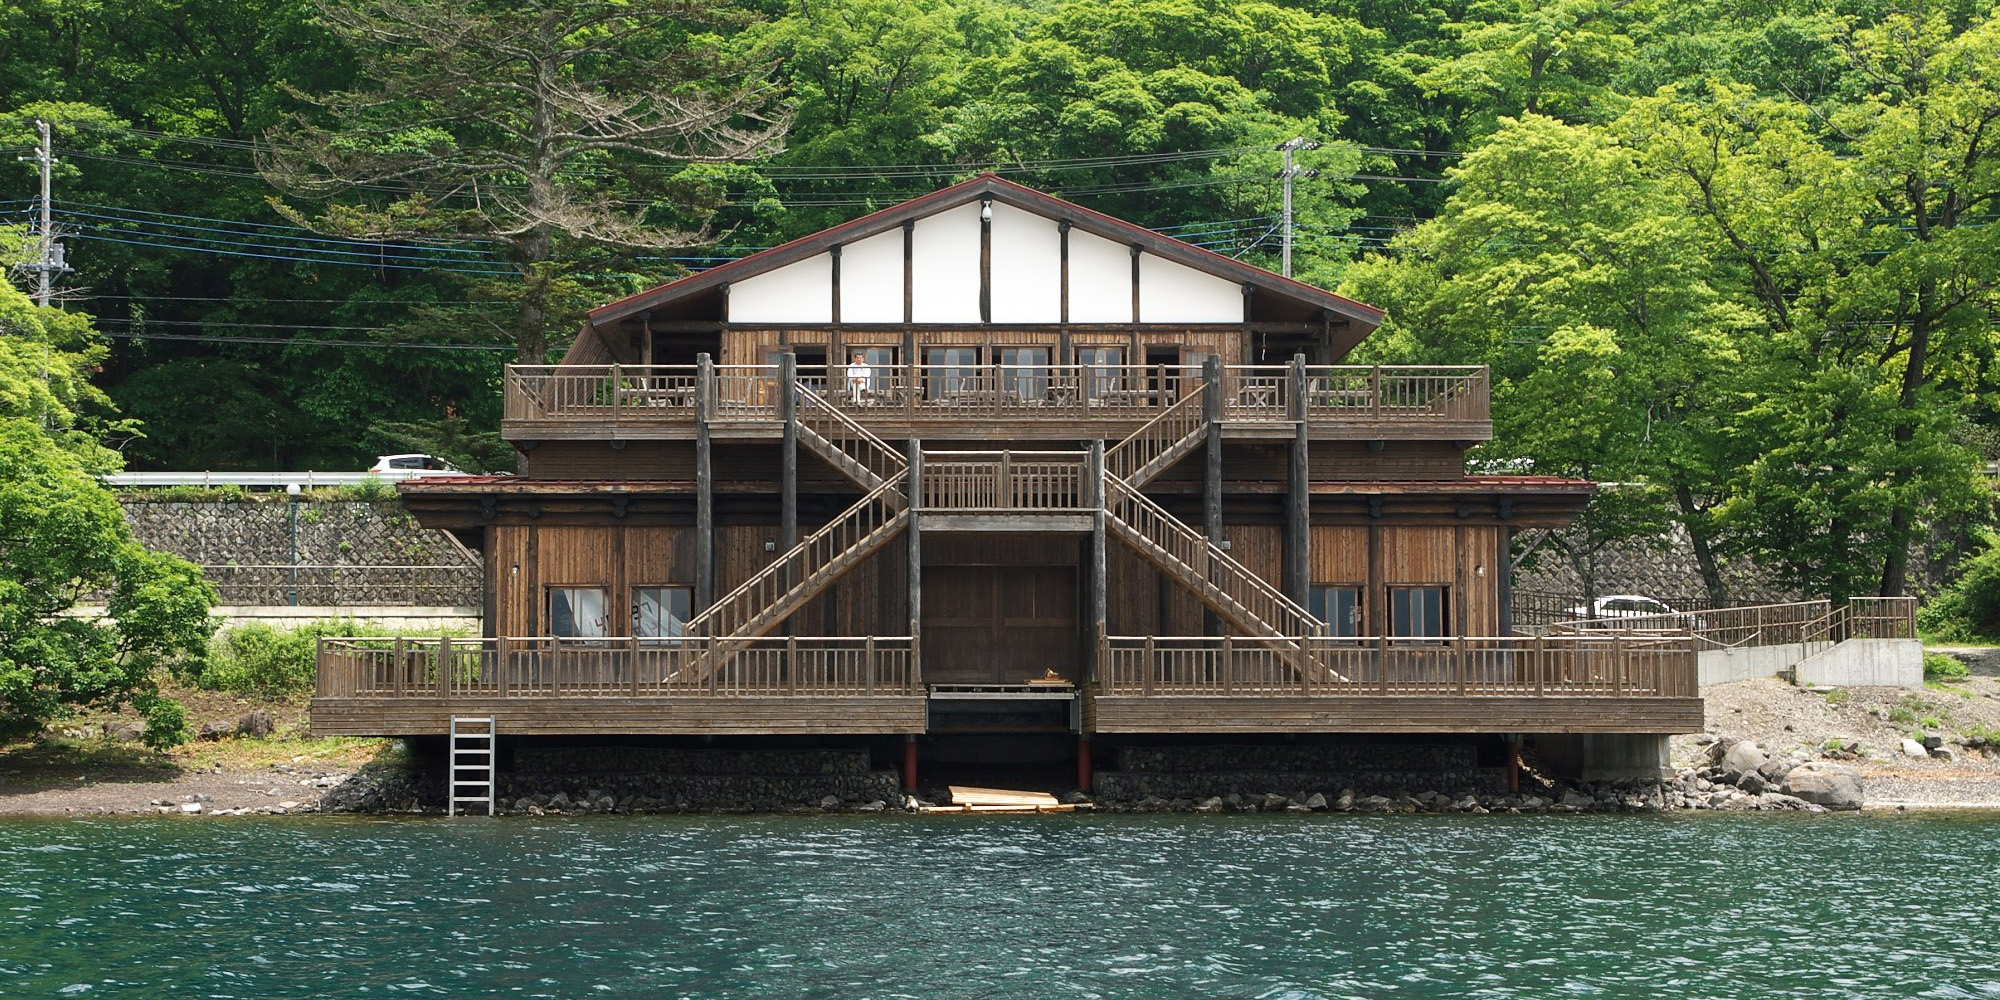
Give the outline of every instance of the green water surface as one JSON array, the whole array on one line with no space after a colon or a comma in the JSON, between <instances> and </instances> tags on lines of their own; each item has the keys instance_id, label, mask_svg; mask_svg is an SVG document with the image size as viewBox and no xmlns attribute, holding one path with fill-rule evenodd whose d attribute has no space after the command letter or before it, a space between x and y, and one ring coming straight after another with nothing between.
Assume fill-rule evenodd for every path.
<instances>
[{"instance_id":1,"label":"green water surface","mask_svg":"<svg viewBox=\"0 0 2000 1000\"><path fill-rule=\"evenodd\" d=\"M2000 998L2000 815L1957 816L1385 817L1328 816L880 817L669 817L451 821L318 818L5 821L0 827L0 995L6 997L1070 997L1376 998L1381 997Z\"/></svg>"}]
</instances>

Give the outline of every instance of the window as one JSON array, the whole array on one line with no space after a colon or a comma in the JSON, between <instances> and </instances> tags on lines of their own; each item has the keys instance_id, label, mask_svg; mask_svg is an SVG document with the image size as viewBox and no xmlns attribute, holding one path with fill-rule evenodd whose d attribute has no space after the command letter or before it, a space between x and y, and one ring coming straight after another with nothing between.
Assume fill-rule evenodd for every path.
<instances>
[{"instance_id":1,"label":"window","mask_svg":"<svg viewBox=\"0 0 2000 1000\"><path fill-rule=\"evenodd\" d=\"M1389 590L1391 619L1390 635L1397 637L1443 637L1446 633L1445 600L1445 587L1393 587Z\"/></svg>"},{"instance_id":2,"label":"window","mask_svg":"<svg viewBox=\"0 0 2000 1000\"><path fill-rule=\"evenodd\" d=\"M1360 588L1356 586L1330 585L1315 585L1310 588L1308 610L1318 619L1328 624L1330 635L1337 637L1352 637L1360 634L1361 615Z\"/></svg>"},{"instance_id":3,"label":"window","mask_svg":"<svg viewBox=\"0 0 2000 1000\"><path fill-rule=\"evenodd\" d=\"M1049 386L1048 353L1047 348L1004 348L1000 350L1001 386L1005 395L1018 400L1041 400L1046 398Z\"/></svg>"},{"instance_id":4,"label":"window","mask_svg":"<svg viewBox=\"0 0 2000 1000\"><path fill-rule=\"evenodd\" d=\"M970 347L933 347L926 350L926 397L934 400L951 399L976 390L979 359L979 349Z\"/></svg>"},{"instance_id":5,"label":"window","mask_svg":"<svg viewBox=\"0 0 2000 1000\"><path fill-rule=\"evenodd\" d=\"M848 351L845 375L851 396L856 403L868 402L878 395L890 392L899 381L895 347L857 347Z\"/></svg>"},{"instance_id":6,"label":"window","mask_svg":"<svg viewBox=\"0 0 2000 1000\"><path fill-rule=\"evenodd\" d=\"M550 635L561 637L598 638L607 636L606 595L602 588L570 587L554 587L549 590Z\"/></svg>"},{"instance_id":7,"label":"window","mask_svg":"<svg viewBox=\"0 0 2000 1000\"><path fill-rule=\"evenodd\" d=\"M633 635L643 640L677 638L685 635L685 626L691 615L692 588L684 586L634 587L632 609Z\"/></svg>"},{"instance_id":8,"label":"window","mask_svg":"<svg viewBox=\"0 0 2000 1000\"><path fill-rule=\"evenodd\" d=\"M1095 399L1122 390L1124 349L1119 347L1077 348L1077 363L1085 369L1087 398Z\"/></svg>"}]
</instances>

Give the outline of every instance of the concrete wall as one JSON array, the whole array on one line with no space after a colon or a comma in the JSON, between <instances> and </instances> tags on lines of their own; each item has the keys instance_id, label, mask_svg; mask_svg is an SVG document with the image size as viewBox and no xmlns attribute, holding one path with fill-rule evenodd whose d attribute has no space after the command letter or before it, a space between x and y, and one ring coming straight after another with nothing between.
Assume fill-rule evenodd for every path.
<instances>
[{"instance_id":1,"label":"concrete wall","mask_svg":"<svg viewBox=\"0 0 2000 1000\"><path fill-rule=\"evenodd\" d=\"M481 610L475 607L360 606L221 606L214 607L211 613L224 620L224 629L253 622L280 628L293 628L310 622L343 619L355 620L381 635L393 635L409 631L453 630L470 635L480 635L482 621Z\"/></svg>"},{"instance_id":2,"label":"concrete wall","mask_svg":"<svg viewBox=\"0 0 2000 1000\"><path fill-rule=\"evenodd\" d=\"M1788 643L1769 646L1705 650L1698 654L1698 683L1703 687L1751 679L1769 677L1787 672L1809 654L1804 643Z\"/></svg>"},{"instance_id":3,"label":"concrete wall","mask_svg":"<svg viewBox=\"0 0 2000 1000\"><path fill-rule=\"evenodd\" d=\"M1923 685L1923 648L1920 641L1912 639L1859 639L1850 639L1799 661L1795 679L1800 685L1849 686L1894 686L1916 688Z\"/></svg>"}]
</instances>

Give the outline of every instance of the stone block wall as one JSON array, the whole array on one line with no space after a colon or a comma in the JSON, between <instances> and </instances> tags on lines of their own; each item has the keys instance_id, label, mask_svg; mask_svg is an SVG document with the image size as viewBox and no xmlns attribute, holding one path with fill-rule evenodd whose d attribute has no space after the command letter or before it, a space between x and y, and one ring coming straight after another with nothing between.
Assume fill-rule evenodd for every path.
<instances>
[{"instance_id":1,"label":"stone block wall","mask_svg":"<svg viewBox=\"0 0 2000 1000\"><path fill-rule=\"evenodd\" d=\"M202 567L226 605L477 607L481 604L482 572L478 558L444 533L422 528L395 502L301 500L295 506L281 497L230 502L158 502L133 494L121 500L127 521L142 545L184 557ZM296 528L296 574L292 553Z\"/></svg>"}]
</instances>

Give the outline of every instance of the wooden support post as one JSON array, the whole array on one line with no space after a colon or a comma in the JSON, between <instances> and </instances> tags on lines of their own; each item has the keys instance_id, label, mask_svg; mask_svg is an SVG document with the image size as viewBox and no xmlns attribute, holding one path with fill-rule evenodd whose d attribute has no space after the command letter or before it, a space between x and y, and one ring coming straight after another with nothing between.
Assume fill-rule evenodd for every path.
<instances>
[{"instance_id":1,"label":"wooden support post","mask_svg":"<svg viewBox=\"0 0 2000 1000\"><path fill-rule=\"evenodd\" d=\"M1078 738L1077 776L1078 790L1086 793L1091 790L1093 777L1092 742L1090 733L1079 733Z\"/></svg>"},{"instance_id":2,"label":"wooden support post","mask_svg":"<svg viewBox=\"0 0 2000 1000\"><path fill-rule=\"evenodd\" d=\"M1142 694L1149 697L1155 694L1155 676L1158 671L1156 640L1154 636L1150 634L1144 637L1142 671Z\"/></svg>"},{"instance_id":3,"label":"wooden support post","mask_svg":"<svg viewBox=\"0 0 2000 1000\"><path fill-rule=\"evenodd\" d=\"M1222 365L1219 355L1211 354L1204 359L1203 367L1205 387L1202 406L1206 429L1203 510L1204 535L1212 547L1219 548L1223 540L1222 497L1222 426L1223 406ZM1222 633L1221 619L1211 608L1204 611L1204 634L1214 636ZM1213 582L1213 569L1207 564L1201 567L1206 578Z\"/></svg>"},{"instance_id":4,"label":"wooden support post","mask_svg":"<svg viewBox=\"0 0 2000 1000\"><path fill-rule=\"evenodd\" d=\"M507 636L503 634L494 636L496 687L498 696L504 698L510 695L510 666L509 661L510 653Z\"/></svg>"},{"instance_id":5,"label":"wooden support post","mask_svg":"<svg viewBox=\"0 0 2000 1000\"><path fill-rule=\"evenodd\" d=\"M1467 638L1461 634L1453 639L1453 657L1455 665L1457 695L1463 697L1467 694L1468 656Z\"/></svg>"},{"instance_id":6,"label":"wooden support post","mask_svg":"<svg viewBox=\"0 0 2000 1000\"><path fill-rule=\"evenodd\" d=\"M395 640L394 651L394 667L392 679L394 695L399 698L405 696L407 665L404 638L399 637Z\"/></svg>"},{"instance_id":7,"label":"wooden support post","mask_svg":"<svg viewBox=\"0 0 2000 1000\"><path fill-rule=\"evenodd\" d=\"M924 475L922 441L912 438L906 443L909 481L905 485L909 517L906 528L907 548L908 617L910 642L911 684L921 684L922 607L922 559L921 504L923 492L921 486Z\"/></svg>"},{"instance_id":8,"label":"wooden support post","mask_svg":"<svg viewBox=\"0 0 2000 1000\"><path fill-rule=\"evenodd\" d=\"M781 461L781 524L779 552L789 552L798 543L797 406L797 354L788 350L781 355L780 411L782 426ZM788 566L783 583L787 591L797 583ZM788 616L785 623L786 635L796 631L792 618Z\"/></svg>"},{"instance_id":9,"label":"wooden support post","mask_svg":"<svg viewBox=\"0 0 2000 1000\"><path fill-rule=\"evenodd\" d=\"M1286 595L1302 607L1308 606L1310 595L1310 488L1308 464L1307 392L1304 357L1301 353L1292 359L1289 376L1291 391L1290 409L1296 424L1290 456L1286 514L1284 572Z\"/></svg>"},{"instance_id":10,"label":"wooden support post","mask_svg":"<svg viewBox=\"0 0 2000 1000\"><path fill-rule=\"evenodd\" d=\"M906 792L915 793L918 788L918 750L916 734L906 734L904 748L903 788Z\"/></svg>"},{"instance_id":11,"label":"wooden support post","mask_svg":"<svg viewBox=\"0 0 2000 1000\"><path fill-rule=\"evenodd\" d=\"M1107 521L1104 445L1102 440L1093 439L1089 444L1086 488L1089 492L1087 501L1093 509L1089 561L1089 580L1088 637L1090 660L1087 666L1086 681L1097 682L1108 667L1102 661L1102 650L1108 636Z\"/></svg>"},{"instance_id":12,"label":"wooden support post","mask_svg":"<svg viewBox=\"0 0 2000 1000\"><path fill-rule=\"evenodd\" d=\"M696 458L696 497L694 611L698 613L711 605L715 599L713 459L710 420L713 412L715 384L712 360L706 352L697 357Z\"/></svg>"},{"instance_id":13,"label":"wooden support post","mask_svg":"<svg viewBox=\"0 0 2000 1000\"><path fill-rule=\"evenodd\" d=\"M1222 657L1223 691L1225 695L1234 694L1234 656L1233 637L1226 634L1222 638L1222 646L1221 653Z\"/></svg>"},{"instance_id":14,"label":"wooden support post","mask_svg":"<svg viewBox=\"0 0 2000 1000\"><path fill-rule=\"evenodd\" d=\"M440 697L447 697L450 691L451 665L452 658L451 647L451 639L449 635L442 635L439 639L438 656L439 660L437 684L437 692Z\"/></svg>"}]
</instances>

